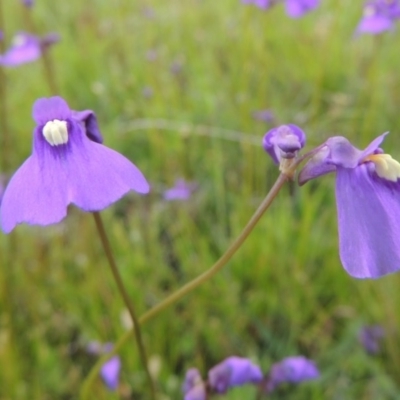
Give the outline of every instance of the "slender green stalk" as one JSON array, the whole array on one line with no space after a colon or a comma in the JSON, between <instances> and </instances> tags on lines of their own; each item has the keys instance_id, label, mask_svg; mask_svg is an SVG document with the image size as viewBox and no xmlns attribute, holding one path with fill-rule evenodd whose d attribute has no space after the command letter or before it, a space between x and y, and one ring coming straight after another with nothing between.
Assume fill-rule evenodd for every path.
<instances>
[{"instance_id":1,"label":"slender green stalk","mask_svg":"<svg viewBox=\"0 0 400 400\"><path fill-rule=\"evenodd\" d=\"M202 284L206 282L216 274L230 260L246 239L262 216L269 207L286 181L291 178L291 170L280 175L268 194L251 218L243 230L226 251L214 265L196 278L192 280L142 315L139 319L139 324L143 324L153 318L162 311L175 303ZM116 354L129 339L133 333L132 330L125 333L117 342L112 352L100 358L96 364L91 370L82 387L81 394L81 400L87 400L89 397L89 390L101 367L112 355ZM298 163L293 164L293 169Z\"/></svg>"},{"instance_id":2,"label":"slender green stalk","mask_svg":"<svg viewBox=\"0 0 400 400\"><path fill-rule=\"evenodd\" d=\"M108 238L100 215L98 212L94 212L93 214L98 232L107 258L112 271L113 275L126 306L128 309L133 322L133 332L135 336L136 344L139 350L140 358L148 379L151 390L151 396L153 400L156 399L155 387L148 366L146 353L141 334L140 323L138 319L133 305L126 290L121 276L118 270Z\"/></svg>"},{"instance_id":3,"label":"slender green stalk","mask_svg":"<svg viewBox=\"0 0 400 400\"><path fill-rule=\"evenodd\" d=\"M59 94L58 87L55 76L52 60L49 53L47 48L42 47L41 51L42 55L41 59L42 61L45 79L47 83L50 93L53 95ZM39 33L36 27L35 21L33 19L31 13L31 9L26 7L22 7L23 9L25 24L29 31L34 34L39 36Z\"/></svg>"}]
</instances>

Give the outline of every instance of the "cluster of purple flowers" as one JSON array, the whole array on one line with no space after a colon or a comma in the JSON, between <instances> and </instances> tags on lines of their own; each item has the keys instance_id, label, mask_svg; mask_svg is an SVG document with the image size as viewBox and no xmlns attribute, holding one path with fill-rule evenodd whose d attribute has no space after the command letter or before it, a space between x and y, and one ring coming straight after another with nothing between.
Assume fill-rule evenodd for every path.
<instances>
[{"instance_id":1,"label":"cluster of purple flowers","mask_svg":"<svg viewBox=\"0 0 400 400\"><path fill-rule=\"evenodd\" d=\"M375 35L393 29L395 23L400 17L400 0L370 0L365 3L363 11L363 16L357 27L356 32L360 34L367 33Z\"/></svg>"},{"instance_id":2,"label":"cluster of purple flowers","mask_svg":"<svg viewBox=\"0 0 400 400\"><path fill-rule=\"evenodd\" d=\"M200 373L196 368L192 368L187 371L182 388L185 400L206 400L208 394L224 394L231 388L248 384L257 385L264 393L270 393L283 383L288 383L297 384L304 381L315 379L319 377L319 372L314 362L302 356L288 357L277 363L273 364L268 374L264 376L260 367L255 364L249 359L235 356L231 356L209 370L207 381L203 381Z\"/></svg>"},{"instance_id":3,"label":"cluster of purple flowers","mask_svg":"<svg viewBox=\"0 0 400 400\"><path fill-rule=\"evenodd\" d=\"M343 266L350 275L357 278L376 278L400 270L400 243L398 239L400 232L400 164L379 147L387 133L376 137L364 150L357 149L346 138L338 136L330 138L324 143L309 153L308 161L299 174L298 180L301 185L313 179L329 173L336 173L336 197L338 217L340 256ZM263 140L264 148L276 163L279 163L283 172L287 162L295 157L305 143L305 136L303 131L295 125L284 125L268 131Z\"/></svg>"},{"instance_id":4,"label":"cluster of purple flowers","mask_svg":"<svg viewBox=\"0 0 400 400\"><path fill-rule=\"evenodd\" d=\"M292 18L299 18L316 8L319 4L319 0L242 0L242 3L249 4L253 4L262 9L266 10L270 8L275 4L284 2L286 10L287 15Z\"/></svg>"}]
</instances>

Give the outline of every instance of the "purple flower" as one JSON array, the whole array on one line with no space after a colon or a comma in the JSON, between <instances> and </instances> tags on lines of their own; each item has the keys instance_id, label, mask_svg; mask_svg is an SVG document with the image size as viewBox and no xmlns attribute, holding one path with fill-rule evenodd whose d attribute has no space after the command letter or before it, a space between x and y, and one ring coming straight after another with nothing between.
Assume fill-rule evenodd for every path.
<instances>
[{"instance_id":1,"label":"purple flower","mask_svg":"<svg viewBox=\"0 0 400 400\"><path fill-rule=\"evenodd\" d=\"M294 18L300 18L300 17L316 8L319 4L319 0L287 0L285 1L286 5L286 12L289 17Z\"/></svg>"},{"instance_id":2,"label":"purple flower","mask_svg":"<svg viewBox=\"0 0 400 400\"><path fill-rule=\"evenodd\" d=\"M270 110L268 109L263 110L257 111L253 113L253 117L254 119L268 123L273 123L273 122L275 119L274 113Z\"/></svg>"},{"instance_id":3,"label":"purple flower","mask_svg":"<svg viewBox=\"0 0 400 400\"><path fill-rule=\"evenodd\" d=\"M298 127L292 124L287 125L284 125L274 128L266 133L263 139L263 146L265 150L272 158L275 163L279 164L282 158L294 158L299 150L304 147L306 139L304 132Z\"/></svg>"},{"instance_id":4,"label":"purple flower","mask_svg":"<svg viewBox=\"0 0 400 400\"><path fill-rule=\"evenodd\" d=\"M171 188L164 191L163 196L164 200L170 201L177 200L188 200L191 196L196 187L196 185L192 183L189 183L182 179L179 179L175 181L175 185Z\"/></svg>"},{"instance_id":5,"label":"purple flower","mask_svg":"<svg viewBox=\"0 0 400 400\"><path fill-rule=\"evenodd\" d=\"M24 5L28 8L31 8L33 6L34 2L33 0L21 0L23 5Z\"/></svg>"},{"instance_id":6,"label":"purple flower","mask_svg":"<svg viewBox=\"0 0 400 400\"><path fill-rule=\"evenodd\" d=\"M249 383L257 383L261 382L263 375L260 368L248 359L235 356L231 356L215 366L208 372L208 379L209 385L216 393L224 393L231 387L243 385Z\"/></svg>"},{"instance_id":7,"label":"purple flower","mask_svg":"<svg viewBox=\"0 0 400 400\"><path fill-rule=\"evenodd\" d=\"M272 365L268 378L266 386L266 392L272 392L275 388L283 383L288 383L297 384L304 381L315 379L319 377L319 372L314 362L303 356L295 356L291 357L288 357L279 362Z\"/></svg>"},{"instance_id":8,"label":"purple flower","mask_svg":"<svg viewBox=\"0 0 400 400\"><path fill-rule=\"evenodd\" d=\"M32 62L40 58L42 54L50 45L55 43L59 40L59 36L53 33L49 34L42 38L36 36L25 32L20 32L14 37L12 45L3 55L0 55L0 65L11 67L15 67L27 63Z\"/></svg>"},{"instance_id":9,"label":"purple flower","mask_svg":"<svg viewBox=\"0 0 400 400\"><path fill-rule=\"evenodd\" d=\"M360 329L358 337L360 342L366 351L371 354L377 354L380 350L380 343L385 334L383 327L376 325L372 325L370 326L366 326Z\"/></svg>"},{"instance_id":10,"label":"purple flower","mask_svg":"<svg viewBox=\"0 0 400 400\"><path fill-rule=\"evenodd\" d=\"M247 4L253 4L262 9L266 9L265 10L271 7L276 1L277 0L242 0L242 3Z\"/></svg>"},{"instance_id":11,"label":"purple flower","mask_svg":"<svg viewBox=\"0 0 400 400\"><path fill-rule=\"evenodd\" d=\"M192 368L187 371L184 382L182 386L182 391L184 394L184 400L206 400L206 389L204 383L199 372L197 368Z\"/></svg>"},{"instance_id":12,"label":"purple flower","mask_svg":"<svg viewBox=\"0 0 400 400\"><path fill-rule=\"evenodd\" d=\"M97 123L90 112L86 116L72 112L66 102L60 97L38 99L33 106L33 117L37 125L33 132L33 149L32 154L17 171L11 179L4 194L0 210L0 219L3 230L8 233L19 223L46 225L59 222L67 215L67 205L72 204L86 211L99 211L109 206L131 190L143 193L149 192L149 185L140 171L127 159L115 151L100 144L101 136L97 129Z\"/></svg>"},{"instance_id":13,"label":"purple flower","mask_svg":"<svg viewBox=\"0 0 400 400\"><path fill-rule=\"evenodd\" d=\"M393 28L394 20L400 17L400 2L397 0L376 0L372 1L368 1L364 6L363 16L356 29L356 33L362 34L365 33L376 35Z\"/></svg>"},{"instance_id":14,"label":"purple flower","mask_svg":"<svg viewBox=\"0 0 400 400\"><path fill-rule=\"evenodd\" d=\"M114 356L104 363L101 368L100 373L101 377L106 385L110 390L115 390L118 388L119 380L119 375L121 367L121 362L119 356Z\"/></svg>"},{"instance_id":15,"label":"purple flower","mask_svg":"<svg viewBox=\"0 0 400 400\"><path fill-rule=\"evenodd\" d=\"M309 180L330 172L336 172L336 197L338 218L340 256L343 266L350 275L357 278L376 278L397 271L400 267L400 243L398 239L400 234L400 164L379 148L386 134L383 134L371 142L364 151L356 148L344 137L333 137L327 140L307 163L299 175L299 183L303 184Z\"/></svg>"}]
</instances>

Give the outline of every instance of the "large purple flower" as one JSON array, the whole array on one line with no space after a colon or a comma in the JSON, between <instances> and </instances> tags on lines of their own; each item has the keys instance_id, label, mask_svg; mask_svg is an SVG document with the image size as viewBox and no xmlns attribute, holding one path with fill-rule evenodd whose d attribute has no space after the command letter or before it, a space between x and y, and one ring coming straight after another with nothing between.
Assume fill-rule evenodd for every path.
<instances>
[{"instance_id":1,"label":"large purple flower","mask_svg":"<svg viewBox=\"0 0 400 400\"><path fill-rule=\"evenodd\" d=\"M304 381L315 379L319 377L319 372L314 362L303 356L294 356L292 357L288 357L277 363L273 364L269 373L266 386L266 391L271 392L274 390L280 385L284 383L288 383L297 384Z\"/></svg>"},{"instance_id":2,"label":"large purple flower","mask_svg":"<svg viewBox=\"0 0 400 400\"><path fill-rule=\"evenodd\" d=\"M400 168L400 164L389 155L383 153L379 146L384 141L385 133L371 142L364 151L356 148L344 137L333 137L327 140L305 166L299 175L299 183L303 184L309 180L330 172L336 172L336 195L338 218L340 256L343 266L350 275L357 278L375 278L400 270Z\"/></svg>"},{"instance_id":3,"label":"large purple flower","mask_svg":"<svg viewBox=\"0 0 400 400\"><path fill-rule=\"evenodd\" d=\"M249 383L257 383L261 382L263 375L261 369L250 360L248 359L235 356L231 356L209 370L208 377L209 386L217 393L224 393L231 387L243 385Z\"/></svg>"},{"instance_id":4,"label":"large purple flower","mask_svg":"<svg viewBox=\"0 0 400 400\"><path fill-rule=\"evenodd\" d=\"M369 1L364 5L363 16L356 29L356 33L362 34L365 33L376 35L393 28L395 20L400 17L400 0L372 0L374 1Z\"/></svg>"},{"instance_id":5,"label":"large purple flower","mask_svg":"<svg viewBox=\"0 0 400 400\"><path fill-rule=\"evenodd\" d=\"M149 185L140 171L127 159L119 153L100 144L101 136L97 129L97 124L90 113L86 115L72 112L65 101L60 97L38 99L33 106L33 117L37 125L33 132L33 149L32 154L17 171L11 179L4 194L0 210L0 219L3 230L8 233L19 223L46 225L56 223L63 219L67 213L67 205L72 204L86 211L100 211L119 199L130 190L146 194L149 190Z\"/></svg>"},{"instance_id":6,"label":"large purple flower","mask_svg":"<svg viewBox=\"0 0 400 400\"><path fill-rule=\"evenodd\" d=\"M56 33L51 33L41 38L25 32L19 32L14 38L11 46L4 54L0 55L0 65L11 67L15 67L27 63L32 62L40 58L43 52L51 45L59 41L59 37Z\"/></svg>"}]
</instances>

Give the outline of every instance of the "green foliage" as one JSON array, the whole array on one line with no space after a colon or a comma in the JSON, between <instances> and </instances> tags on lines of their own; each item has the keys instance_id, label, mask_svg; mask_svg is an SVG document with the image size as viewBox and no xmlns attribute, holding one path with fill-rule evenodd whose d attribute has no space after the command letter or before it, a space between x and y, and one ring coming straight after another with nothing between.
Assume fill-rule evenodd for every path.
<instances>
[{"instance_id":1,"label":"green foliage","mask_svg":"<svg viewBox=\"0 0 400 400\"><path fill-rule=\"evenodd\" d=\"M63 40L50 51L60 93L74 109L95 109L107 144L134 160L152 184L153 190L147 198L132 194L103 213L117 261L131 296L141 314L213 264L235 238L268 191L278 172L257 142L270 126L252 119L252 112L267 108L274 111L277 123L298 123L307 133L309 146L316 146L332 134L344 134L362 149L378 134L391 130L385 145L387 152L399 157L397 131L400 78L398 71L398 33L377 37L354 37L354 30L361 13L361 1L325 0L319 9L300 20L290 20L278 6L268 12L242 5L239 0L140 0L130 1L38 1L31 15L39 32L58 31ZM144 326L144 337L163 400L181 398L180 386L187 368L197 366L205 377L208 369L229 355L252 357L267 372L271 364L287 356L302 354L315 359L323 375L320 380L279 390L271 399L398 399L400 367L399 273L376 281L358 281L345 274L338 256L336 217L332 178L324 178L303 187L287 186L232 261L216 277ZM24 400L77 399L80 386L95 360L84 351L88 341L114 342L125 331L123 303L110 274L91 216L71 208L67 220L51 228L20 226L10 236L0 235L0 400ZM7 105L11 134L12 169L16 169L30 152L32 124L30 112L34 99L50 95L41 61L6 71L8 90ZM108 392L99 379L93 389L93 399L146 399L146 382L135 347L130 342L121 353L123 368L119 394ZM381 355L367 356L357 340L357 329L368 323L382 324L387 333ZM165 203L160 194L179 176L198 183L198 189L189 202ZM6 41L25 25L21 4L5 0ZM255 398L255 389L247 387L234 390L224 398L234 400Z\"/></svg>"}]
</instances>

